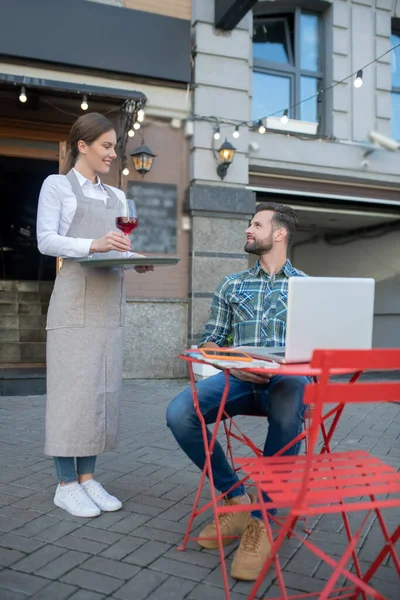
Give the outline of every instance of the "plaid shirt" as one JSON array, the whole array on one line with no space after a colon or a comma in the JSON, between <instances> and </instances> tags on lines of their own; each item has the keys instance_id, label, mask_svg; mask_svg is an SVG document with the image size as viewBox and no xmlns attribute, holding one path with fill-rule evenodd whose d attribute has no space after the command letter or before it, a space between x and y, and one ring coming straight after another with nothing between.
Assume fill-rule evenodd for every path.
<instances>
[{"instance_id":1,"label":"plaid shirt","mask_svg":"<svg viewBox=\"0 0 400 600\"><path fill-rule=\"evenodd\" d=\"M294 268L288 259L280 271L271 277L261 268L258 259L254 267L245 271L225 277L215 292L212 302L209 320L207 324L201 341L201 345L207 342L213 342L222 347L227 344L227 336L231 333L233 346L284 346L286 336L286 323L288 292L288 281L290 277L302 277L306 276L303 272Z\"/></svg>"}]
</instances>

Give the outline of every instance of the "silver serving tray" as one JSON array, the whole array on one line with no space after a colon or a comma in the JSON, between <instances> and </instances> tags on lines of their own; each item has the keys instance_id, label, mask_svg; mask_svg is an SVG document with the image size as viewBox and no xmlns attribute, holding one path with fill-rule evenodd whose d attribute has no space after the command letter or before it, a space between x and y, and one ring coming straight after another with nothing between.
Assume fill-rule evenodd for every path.
<instances>
[{"instance_id":1,"label":"silver serving tray","mask_svg":"<svg viewBox=\"0 0 400 600\"><path fill-rule=\"evenodd\" d=\"M161 257L153 256L151 257L114 258L107 258L103 259L97 258L85 258L77 259L78 263L85 267L97 268L124 267L147 266L172 266L177 264L182 259L179 257Z\"/></svg>"}]
</instances>

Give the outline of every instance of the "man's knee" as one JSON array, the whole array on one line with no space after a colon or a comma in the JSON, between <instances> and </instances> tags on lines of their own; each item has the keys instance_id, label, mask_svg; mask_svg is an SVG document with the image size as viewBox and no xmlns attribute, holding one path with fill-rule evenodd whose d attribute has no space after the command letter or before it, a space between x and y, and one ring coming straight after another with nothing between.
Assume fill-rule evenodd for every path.
<instances>
[{"instance_id":1,"label":"man's knee","mask_svg":"<svg viewBox=\"0 0 400 600\"><path fill-rule=\"evenodd\" d=\"M168 406L166 414L167 424L176 438L182 437L195 422L198 419L194 407L192 394L190 388L187 388L172 400Z\"/></svg>"},{"instance_id":2,"label":"man's knee","mask_svg":"<svg viewBox=\"0 0 400 600\"><path fill-rule=\"evenodd\" d=\"M269 415L275 422L279 422L283 428L288 428L292 427L294 423L302 419L304 411L303 398L305 387L309 382L306 377L295 377L282 377L274 389L274 398L270 405Z\"/></svg>"}]
</instances>

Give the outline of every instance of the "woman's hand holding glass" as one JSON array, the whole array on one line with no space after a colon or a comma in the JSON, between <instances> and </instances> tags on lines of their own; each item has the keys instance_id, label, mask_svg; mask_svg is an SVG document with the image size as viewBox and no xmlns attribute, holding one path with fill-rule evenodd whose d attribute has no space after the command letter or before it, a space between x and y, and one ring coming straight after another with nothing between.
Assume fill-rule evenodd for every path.
<instances>
[{"instance_id":1,"label":"woman's hand holding glass","mask_svg":"<svg viewBox=\"0 0 400 600\"><path fill-rule=\"evenodd\" d=\"M90 253L102 253L112 251L125 252L129 252L131 248L131 243L129 237L119 232L113 231L109 231L105 236L99 239L95 239L92 243L90 249Z\"/></svg>"}]
</instances>

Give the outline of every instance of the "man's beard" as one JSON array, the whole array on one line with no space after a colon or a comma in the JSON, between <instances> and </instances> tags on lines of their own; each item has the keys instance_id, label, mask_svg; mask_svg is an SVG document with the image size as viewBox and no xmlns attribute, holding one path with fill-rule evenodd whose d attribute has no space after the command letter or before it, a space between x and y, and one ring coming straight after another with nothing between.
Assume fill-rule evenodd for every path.
<instances>
[{"instance_id":1,"label":"man's beard","mask_svg":"<svg viewBox=\"0 0 400 600\"><path fill-rule=\"evenodd\" d=\"M270 238L267 238L261 241L257 240L248 241L245 245L244 250L245 252L259 256L269 253L272 250L273 246L272 242Z\"/></svg>"}]
</instances>

